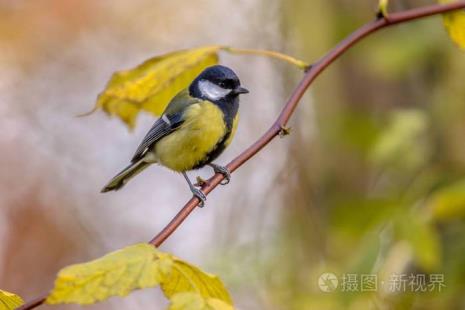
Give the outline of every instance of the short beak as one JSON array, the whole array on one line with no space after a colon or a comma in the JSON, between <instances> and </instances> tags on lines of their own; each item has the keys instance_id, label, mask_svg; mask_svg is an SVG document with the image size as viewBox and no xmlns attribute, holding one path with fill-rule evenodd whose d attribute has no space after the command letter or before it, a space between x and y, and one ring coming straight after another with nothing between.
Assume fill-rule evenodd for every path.
<instances>
[{"instance_id":1,"label":"short beak","mask_svg":"<svg viewBox=\"0 0 465 310\"><path fill-rule=\"evenodd\" d=\"M233 90L234 92L234 94L245 94L250 93L248 92L250 91L245 88L241 86L240 86Z\"/></svg>"}]
</instances>

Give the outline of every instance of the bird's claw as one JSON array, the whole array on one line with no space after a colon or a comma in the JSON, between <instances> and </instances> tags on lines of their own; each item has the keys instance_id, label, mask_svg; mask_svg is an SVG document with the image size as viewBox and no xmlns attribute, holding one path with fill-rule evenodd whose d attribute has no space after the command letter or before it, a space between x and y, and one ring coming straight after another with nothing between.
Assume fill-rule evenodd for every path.
<instances>
[{"instance_id":1,"label":"bird's claw","mask_svg":"<svg viewBox=\"0 0 465 310\"><path fill-rule=\"evenodd\" d=\"M222 185L226 185L230 182L231 178L231 174L228 168L226 167L214 164L210 164L213 169L215 173L219 173L223 175L224 176L224 180L222 180L220 184Z\"/></svg>"},{"instance_id":2,"label":"bird's claw","mask_svg":"<svg viewBox=\"0 0 465 310\"><path fill-rule=\"evenodd\" d=\"M199 189L192 187L191 190L192 194L200 200L199 207L201 207L201 208L205 206L206 198L205 194Z\"/></svg>"}]
</instances>

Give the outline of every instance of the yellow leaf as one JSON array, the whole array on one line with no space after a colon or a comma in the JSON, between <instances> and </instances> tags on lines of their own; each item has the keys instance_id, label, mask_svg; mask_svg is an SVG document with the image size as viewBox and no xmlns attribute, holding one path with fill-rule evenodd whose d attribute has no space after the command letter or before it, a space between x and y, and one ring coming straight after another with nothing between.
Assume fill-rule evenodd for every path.
<instances>
[{"instance_id":1,"label":"yellow leaf","mask_svg":"<svg viewBox=\"0 0 465 310\"><path fill-rule=\"evenodd\" d=\"M25 303L24 302L23 299L19 296L15 294L0 290L0 310L13 310Z\"/></svg>"},{"instance_id":2,"label":"yellow leaf","mask_svg":"<svg viewBox=\"0 0 465 310\"><path fill-rule=\"evenodd\" d=\"M452 12L443 14L444 25L450 36L453 41L461 48L465 50L465 10L458 10ZM452 0L439 0L439 3L444 3L442 4L448 3L455 2Z\"/></svg>"},{"instance_id":3,"label":"yellow leaf","mask_svg":"<svg viewBox=\"0 0 465 310\"><path fill-rule=\"evenodd\" d=\"M205 273L198 268L168 254L161 252L151 245L147 244L138 244L113 252L91 262L69 266L60 271L55 282L55 286L45 303L52 304L67 303L90 304L107 299L112 296L125 296L136 289L152 287L160 284L166 296L170 299L178 293L192 292L204 298L206 305L216 305L216 301L209 299L217 299L232 305L231 298L218 277Z\"/></svg>"},{"instance_id":4,"label":"yellow leaf","mask_svg":"<svg viewBox=\"0 0 465 310\"><path fill-rule=\"evenodd\" d=\"M220 279L216 276L206 273L205 273L196 267L189 264L174 257L174 259L172 270L170 274L161 285L163 291L167 297L171 299L176 294L182 292L194 292L199 294L205 298L214 298L219 299L229 304L232 304L232 300Z\"/></svg>"},{"instance_id":5,"label":"yellow leaf","mask_svg":"<svg viewBox=\"0 0 465 310\"><path fill-rule=\"evenodd\" d=\"M432 211L433 218L437 220L444 220L456 218L463 217L465 216L465 180L462 180L444 188L436 192L430 199L428 204Z\"/></svg>"},{"instance_id":6,"label":"yellow leaf","mask_svg":"<svg viewBox=\"0 0 465 310\"><path fill-rule=\"evenodd\" d=\"M378 10L379 12L383 17L387 17L388 15L388 0L379 0L379 6L378 4L379 9Z\"/></svg>"},{"instance_id":7,"label":"yellow leaf","mask_svg":"<svg viewBox=\"0 0 465 310\"><path fill-rule=\"evenodd\" d=\"M135 125L135 120L141 109L157 115L161 114L171 99L181 90L187 87L190 83L201 71L207 67L218 63L218 51L222 48L219 46L208 46L198 48L173 52L152 58L132 69L114 73L107 85L105 90L100 94L97 101L96 108L102 108L108 115L115 115L119 117L132 129Z\"/></svg>"},{"instance_id":8,"label":"yellow leaf","mask_svg":"<svg viewBox=\"0 0 465 310\"><path fill-rule=\"evenodd\" d=\"M46 303L50 304L69 303L90 304L107 299L112 296L124 296L128 294L133 290L141 288L152 287L158 285L171 270L173 262L170 255L159 252L156 248L148 244L137 244L117 251L113 252L91 262L69 266L60 271L55 282L55 286L51 293L47 298Z\"/></svg>"},{"instance_id":9,"label":"yellow leaf","mask_svg":"<svg viewBox=\"0 0 465 310\"><path fill-rule=\"evenodd\" d=\"M197 48L177 51L152 58L132 69L115 72L112 76L105 89L98 97L96 105L92 111L81 115L82 116L88 115L101 108L110 116L117 116L127 124L129 128L133 129L138 113L143 110L158 116L162 113L169 102L179 91L187 87L197 75L207 67L218 64L218 54L219 50L235 54L248 54L259 55L278 59L294 65L302 69L310 68L305 62L281 53L267 50L239 49L223 46L206 46Z\"/></svg>"},{"instance_id":10,"label":"yellow leaf","mask_svg":"<svg viewBox=\"0 0 465 310\"><path fill-rule=\"evenodd\" d=\"M213 298L206 298L199 294L195 293L188 292L186 293L179 293L172 296L170 305L168 310L233 310L234 308L230 305L226 303L221 300Z\"/></svg>"}]
</instances>

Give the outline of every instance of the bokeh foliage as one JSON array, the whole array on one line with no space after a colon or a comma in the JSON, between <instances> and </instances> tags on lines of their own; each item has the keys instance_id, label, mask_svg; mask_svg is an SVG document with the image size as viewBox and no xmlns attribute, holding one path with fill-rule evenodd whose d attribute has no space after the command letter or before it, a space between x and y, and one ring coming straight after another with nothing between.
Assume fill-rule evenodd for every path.
<instances>
[{"instance_id":1,"label":"bokeh foliage","mask_svg":"<svg viewBox=\"0 0 465 310\"><path fill-rule=\"evenodd\" d=\"M288 164L273 189L282 189L282 207L274 240L244 250L228 245L237 257L226 265L240 270L239 283L242 289L263 302L257 309L418 308L458 308L463 304L465 261L464 223L465 189L463 175L465 163L465 150L463 142L465 109L462 77L465 70L464 57L450 42L441 26L441 19L437 17L385 31L363 42L323 75L312 90L314 109L309 109L310 103L304 102L296 116L290 140ZM316 59L351 31L374 16L377 1L356 2L343 0L328 1L283 0L279 16L283 31L283 45L304 60ZM317 286L317 279L324 271L340 274L377 274L380 280L387 280L393 273L444 274L446 286L442 292L392 294L380 290L375 292L343 292L323 293ZM218 299L185 292L171 295L171 310L190 306L196 309L215 307L226 309L232 307ZM142 108L156 114L163 108L143 107L146 96L125 98L128 107L136 101L138 107L124 111L125 121L133 126L136 113ZM138 75L137 69L157 67L160 59L153 59L132 71L115 76L109 86L118 86L121 76L147 79L146 72ZM389 11L428 4L429 1L391 1ZM247 259L254 250L266 253L254 264ZM250 288L254 272L262 280L258 289ZM295 80L289 79L286 85L295 85ZM446 25L456 19L446 17ZM148 86L148 93L157 87ZM454 38L461 38L450 31Z\"/></svg>"},{"instance_id":2,"label":"bokeh foliage","mask_svg":"<svg viewBox=\"0 0 465 310\"><path fill-rule=\"evenodd\" d=\"M432 309L461 308L465 288L465 257L463 236L465 232L465 150L462 138L465 134L465 89L459 86L465 72L465 56L449 39L442 26L441 17L436 17L402 26L377 34L350 52L316 83L312 93L314 109L301 108L291 140L292 149L288 164L279 183L285 193L285 207L281 211L285 233L276 238L274 257L264 269L265 274L273 270L279 274L268 281L268 295L277 309ZM345 1L328 1L315 4L300 0L282 1L286 36L294 37L301 55L317 55L322 47L329 48L350 31L371 17L376 8L374 2L356 3ZM330 294L318 288L318 278L324 271L339 275L339 285L344 274L375 274L380 282L388 283L393 274L418 275L442 274L445 286L440 292L388 291L379 286L375 292L343 292L340 288ZM427 4L424 1L390 1L390 11ZM309 125L311 119L316 122L316 129ZM287 259L285 267L278 257ZM446 27L450 17L445 17Z\"/></svg>"}]
</instances>

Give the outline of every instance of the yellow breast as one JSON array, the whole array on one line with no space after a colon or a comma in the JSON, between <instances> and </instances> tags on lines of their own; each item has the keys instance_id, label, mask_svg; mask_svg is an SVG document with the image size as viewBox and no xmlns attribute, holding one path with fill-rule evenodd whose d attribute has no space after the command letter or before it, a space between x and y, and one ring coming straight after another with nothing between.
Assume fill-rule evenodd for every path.
<instances>
[{"instance_id":1,"label":"yellow breast","mask_svg":"<svg viewBox=\"0 0 465 310\"><path fill-rule=\"evenodd\" d=\"M162 165L179 172L190 170L203 160L208 153L212 150L225 134L226 130L226 126L223 119L223 113L217 106L207 101L204 101L200 103L191 105L186 111L184 117L184 122L179 129L158 141L155 146L154 152L158 162Z\"/></svg>"}]
</instances>

